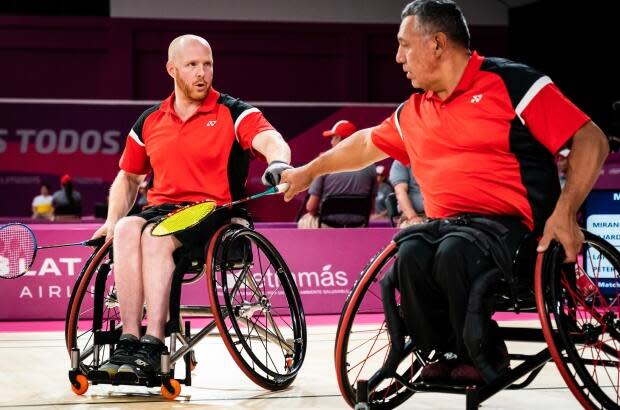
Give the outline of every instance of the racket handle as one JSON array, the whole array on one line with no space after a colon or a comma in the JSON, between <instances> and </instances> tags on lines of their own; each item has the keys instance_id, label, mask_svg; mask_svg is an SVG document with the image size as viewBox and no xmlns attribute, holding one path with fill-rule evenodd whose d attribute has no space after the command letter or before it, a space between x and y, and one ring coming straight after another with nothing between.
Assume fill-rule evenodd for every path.
<instances>
[{"instance_id":1,"label":"racket handle","mask_svg":"<svg viewBox=\"0 0 620 410\"><path fill-rule=\"evenodd\" d=\"M276 188L278 193L282 193L288 190L289 188L289 184L287 183L281 183L274 188Z\"/></svg>"},{"instance_id":2,"label":"racket handle","mask_svg":"<svg viewBox=\"0 0 620 410\"><path fill-rule=\"evenodd\" d=\"M88 240L83 242L83 245L87 246L91 246L96 247L100 246L104 244L106 239L105 236L101 236L93 239Z\"/></svg>"}]
</instances>

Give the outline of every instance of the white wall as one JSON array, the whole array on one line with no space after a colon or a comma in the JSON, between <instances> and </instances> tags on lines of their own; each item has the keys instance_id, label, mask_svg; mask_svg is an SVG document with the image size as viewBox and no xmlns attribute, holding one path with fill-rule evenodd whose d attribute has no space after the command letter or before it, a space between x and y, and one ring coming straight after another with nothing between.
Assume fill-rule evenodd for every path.
<instances>
[{"instance_id":1,"label":"white wall","mask_svg":"<svg viewBox=\"0 0 620 410\"><path fill-rule=\"evenodd\" d=\"M302 22L320 22L324 23L335 22L366 23L399 23L401 10L409 2L405 0L173 0L110 0L111 17L188 19L211 20L273 21ZM458 0L469 23L475 25L508 25L508 8L503 1L495 0Z\"/></svg>"}]
</instances>

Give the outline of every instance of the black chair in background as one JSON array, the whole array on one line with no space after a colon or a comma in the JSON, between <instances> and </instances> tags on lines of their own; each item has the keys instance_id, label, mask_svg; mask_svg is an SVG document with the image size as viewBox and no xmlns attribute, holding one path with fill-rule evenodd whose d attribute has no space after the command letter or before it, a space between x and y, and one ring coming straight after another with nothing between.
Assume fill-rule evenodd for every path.
<instances>
[{"instance_id":1,"label":"black chair in background","mask_svg":"<svg viewBox=\"0 0 620 410\"><path fill-rule=\"evenodd\" d=\"M369 219L372 208L372 195L346 195L331 195L326 198L321 205L319 212L319 227L323 224L332 227L340 228L347 227L368 227ZM341 217L345 215L350 222L342 224Z\"/></svg>"}]
</instances>

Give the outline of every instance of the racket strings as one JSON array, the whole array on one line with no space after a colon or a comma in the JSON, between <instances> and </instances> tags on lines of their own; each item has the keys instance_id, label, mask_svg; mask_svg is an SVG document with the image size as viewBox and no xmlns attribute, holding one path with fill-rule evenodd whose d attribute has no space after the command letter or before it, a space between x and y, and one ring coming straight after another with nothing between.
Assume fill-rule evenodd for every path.
<instances>
[{"instance_id":1,"label":"racket strings","mask_svg":"<svg viewBox=\"0 0 620 410\"><path fill-rule=\"evenodd\" d=\"M36 251L36 244L33 235L29 229L22 225L8 225L0 229L0 276L7 278L14 278L23 274L30 268Z\"/></svg>"},{"instance_id":2,"label":"racket strings","mask_svg":"<svg viewBox=\"0 0 620 410\"><path fill-rule=\"evenodd\" d=\"M193 226L199 223L203 219L214 211L216 207L216 203L213 201L203 201L183 208L167 216L163 219L153 228L152 233L155 236L163 236L178 232Z\"/></svg>"}]
</instances>

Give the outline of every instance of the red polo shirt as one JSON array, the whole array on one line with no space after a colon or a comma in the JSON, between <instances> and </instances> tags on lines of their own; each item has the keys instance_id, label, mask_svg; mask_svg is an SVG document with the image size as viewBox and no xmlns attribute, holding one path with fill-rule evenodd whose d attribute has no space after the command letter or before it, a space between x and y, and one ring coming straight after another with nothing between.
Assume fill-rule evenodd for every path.
<instances>
[{"instance_id":1,"label":"red polo shirt","mask_svg":"<svg viewBox=\"0 0 620 410\"><path fill-rule=\"evenodd\" d=\"M212 89L194 115L185 121L181 120L173 110L174 93L161 103L145 111L136 122L127 138L127 142L119 164L124 171L141 175L153 170L153 186L148 193L148 203L152 205L213 199L220 205L243 197L249 166L249 156L253 139L259 132L274 129L260 111L244 102Z\"/></svg>"},{"instance_id":2,"label":"red polo shirt","mask_svg":"<svg viewBox=\"0 0 620 410\"><path fill-rule=\"evenodd\" d=\"M443 101L432 92L415 93L381 124L373 129L372 138L375 145L389 155L411 166L423 194L426 214L432 217L448 217L463 213L519 216L531 228L540 228L552 211L559 194L559 183L553 155L590 119L565 98L549 78L524 65L498 58L485 58L474 52L456 89Z\"/></svg>"}]
</instances>

